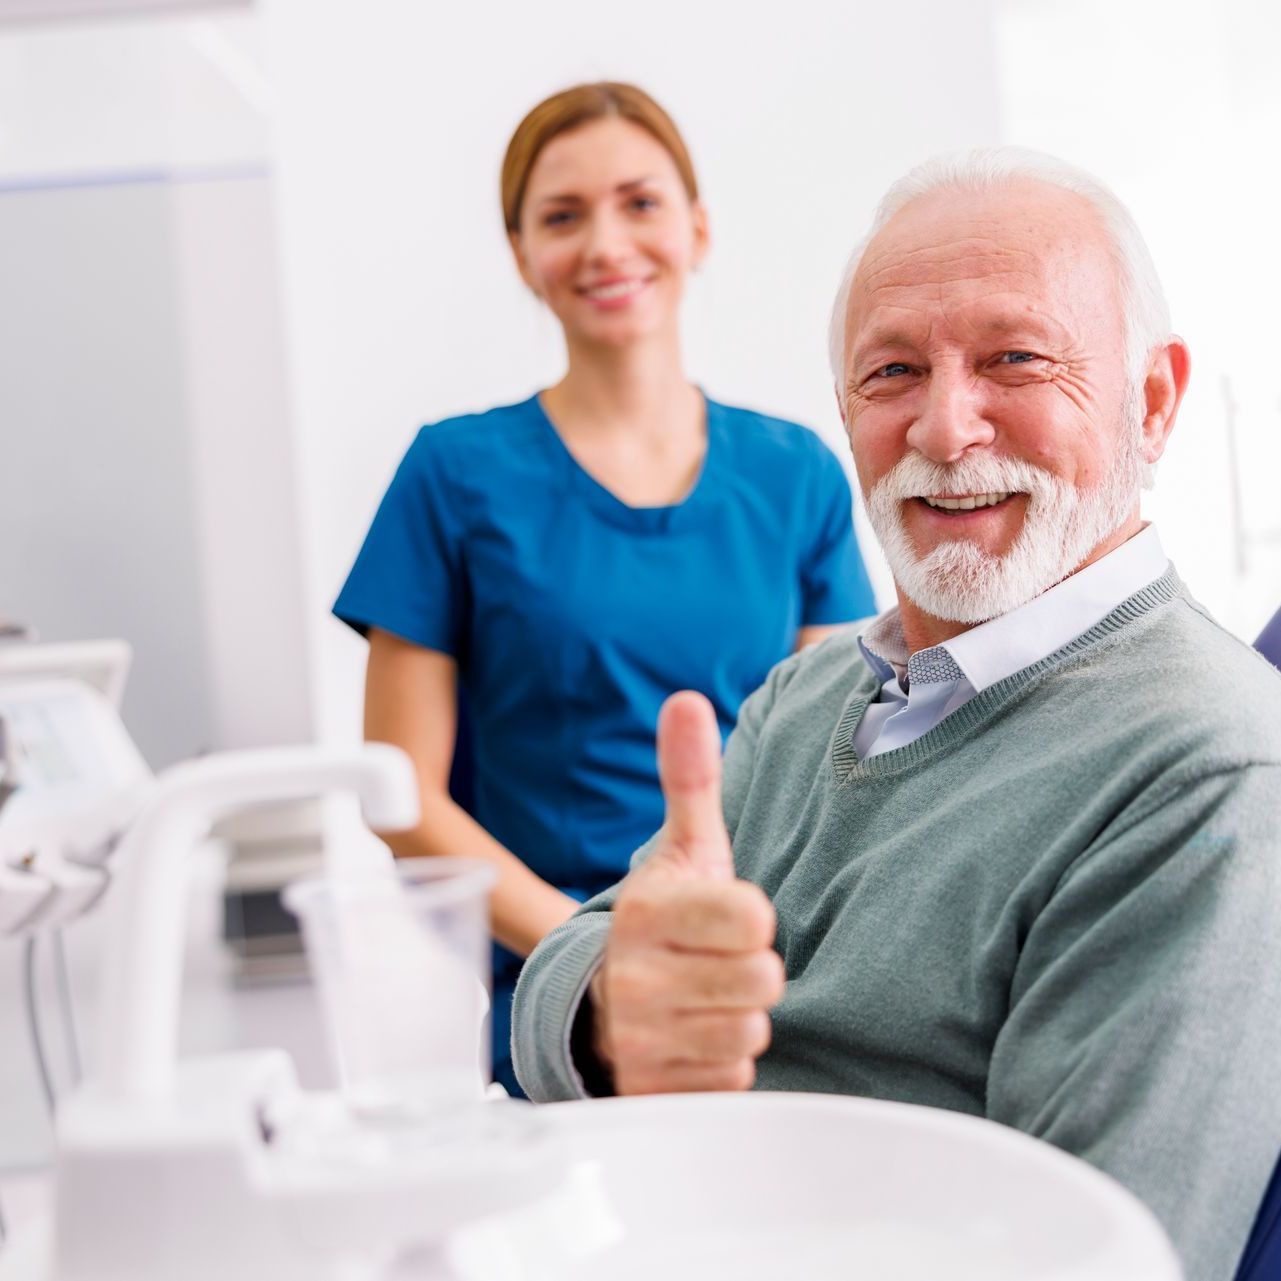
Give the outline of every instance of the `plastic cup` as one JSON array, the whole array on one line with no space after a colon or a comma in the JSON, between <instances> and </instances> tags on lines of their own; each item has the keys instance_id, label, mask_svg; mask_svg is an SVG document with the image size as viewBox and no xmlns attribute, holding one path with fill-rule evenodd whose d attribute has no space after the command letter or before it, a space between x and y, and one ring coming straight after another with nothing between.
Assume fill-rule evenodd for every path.
<instances>
[{"instance_id":1,"label":"plastic cup","mask_svg":"<svg viewBox=\"0 0 1281 1281\"><path fill-rule=\"evenodd\" d=\"M427 858L399 861L391 868L360 876L344 874L297 882L286 889L283 901L299 919L345 1099L351 1112L363 1120L401 1125L444 1120L461 1105L482 1099L489 1075L488 1031L490 946L488 895L495 876L490 865L464 858Z\"/></svg>"}]
</instances>

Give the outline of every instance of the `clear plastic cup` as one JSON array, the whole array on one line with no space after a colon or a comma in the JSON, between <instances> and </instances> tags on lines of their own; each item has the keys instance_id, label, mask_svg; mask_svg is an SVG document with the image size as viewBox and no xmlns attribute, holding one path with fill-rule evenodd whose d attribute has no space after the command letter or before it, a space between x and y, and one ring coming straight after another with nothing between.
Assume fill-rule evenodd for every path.
<instances>
[{"instance_id":1,"label":"clear plastic cup","mask_svg":"<svg viewBox=\"0 0 1281 1281\"><path fill-rule=\"evenodd\" d=\"M488 1033L490 948L488 894L495 876L491 866L472 859L439 857L398 861L393 867L363 876L328 876L295 883L285 890L284 901L299 920L349 1110L362 1120L406 1124L445 1120L461 1105L482 1099L489 1075Z\"/></svg>"}]
</instances>

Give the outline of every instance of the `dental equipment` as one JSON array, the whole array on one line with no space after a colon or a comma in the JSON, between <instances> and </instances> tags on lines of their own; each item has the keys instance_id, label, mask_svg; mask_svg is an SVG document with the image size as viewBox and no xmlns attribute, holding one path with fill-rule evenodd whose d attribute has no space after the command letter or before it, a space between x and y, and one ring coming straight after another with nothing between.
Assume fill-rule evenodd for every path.
<instances>
[{"instance_id":1,"label":"dental equipment","mask_svg":"<svg viewBox=\"0 0 1281 1281\"><path fill-rule=\"evenodd\" d=\"M130 649L122 641L103 641L56 645L16 644L0 647L0 905L0 935L28 935L66 924L96 905L109 880L107 864L120 836L148 795L153 776L119 718L117 709L130 663Z\"/></svg>"}]
</instances>

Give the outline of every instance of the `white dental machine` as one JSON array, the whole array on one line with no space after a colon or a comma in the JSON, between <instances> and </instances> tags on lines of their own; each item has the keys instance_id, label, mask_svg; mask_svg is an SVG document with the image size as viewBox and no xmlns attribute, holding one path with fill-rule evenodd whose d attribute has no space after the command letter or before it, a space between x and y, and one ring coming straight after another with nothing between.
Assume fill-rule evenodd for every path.
<instances>
[{"instance_id":1,"label":"white dental machine","mask_svg":"<svg viewBox=\"0 0 1281 1281\"><path fill-rule=\"evenodd\" d=\"M93 907L110 880L105 866L115 840L138 811L152 784L152 775L119 719L118 708L130 664L130 648L118 640L60 645L9 643L0 646L0 935L22 935L66 924Z\"/></svg>"},{"instance_id":2,"label":"white dental machine","mask_svg":"<svg viewBox=\"0 0 1281 1281\"><path fill-rule=\"evenodd\" d=\"M349 1094L303 1092L283 1050L180 1059L176 1045L191 852L218 819L245 807L344 791L356 795L368 826L391 831L414 823L419 807L410 762L393 747L289 748L208 756L152 778L115 711L128 649L109 645L0 647L0 934L63 927L107 897L111 911L98 1053L85 1082L57 1111L52 1220L14 1226L0 1253L0 1281L619 1281L868 1277L908 1281L1179 1281L1179 1265L1157 1221L1128 1193L1094 1169L1042 1143L988 1122L928 1109L819 1095L713 1095L583 1102L545 1107L481 1100L481 1084L448 1086L449 1108L430 1117L364 1114ZM450 938L371 846L321 888L361 914L338 915L325 946L345 953L340 1006L376 1019L391 982L408 1021L419 991L440 1045L402 1036L399 1048L438 1063L447 1040L475 1058L480 1038L474 980L459 971L449 1002L433 1004ZM320 987L328 1006L335 1003L332 965ZM390 969L366 954L371 945L395 956ZM371 929L370 892L382 915Z\"/></svg>"}]
</instances>

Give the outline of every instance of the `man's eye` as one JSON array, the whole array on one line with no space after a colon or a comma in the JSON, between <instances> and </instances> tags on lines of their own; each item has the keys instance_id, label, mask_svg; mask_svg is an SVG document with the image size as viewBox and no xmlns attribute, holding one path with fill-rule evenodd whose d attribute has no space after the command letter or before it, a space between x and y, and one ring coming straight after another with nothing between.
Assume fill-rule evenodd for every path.
<instances>
[{"instance_id":1,"label":"man's eye","mask_svg":"<svg viewBox=\"0 0 1281 1281\"><path fill-rule=\"evenodd\" d=\"M1000 358L1001 363L1016 364L1029 363L1040 358L1034 353L1023 351L1011 351L1002 353Z\"/></svg>"},{"instance_id":2,"label":"man's eye","mask_svg":"<svg viewBox=\"0 0 1281 1281\"><path fill-rule=\"evenodd\" d=\"M895 362L879 368L873 375L873 378L884 379L898 377L904 374L911 372L910 367L900 362Z\"/></svg>"}]
</instances>

